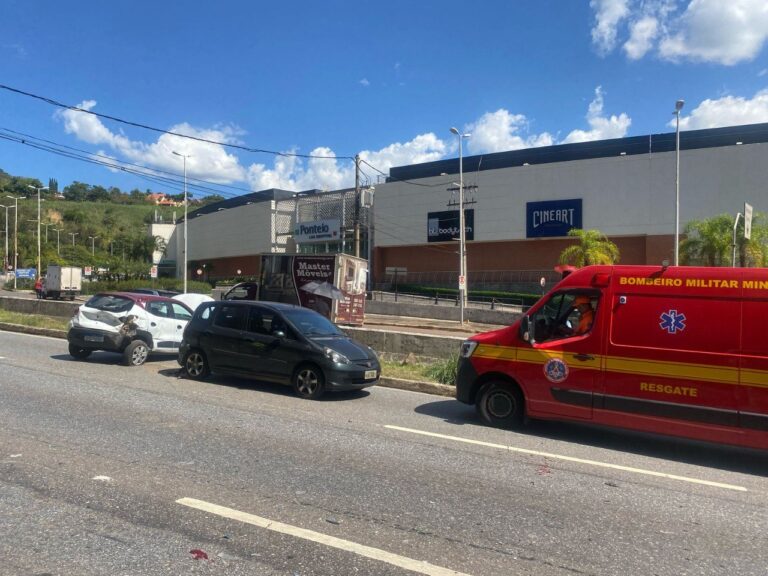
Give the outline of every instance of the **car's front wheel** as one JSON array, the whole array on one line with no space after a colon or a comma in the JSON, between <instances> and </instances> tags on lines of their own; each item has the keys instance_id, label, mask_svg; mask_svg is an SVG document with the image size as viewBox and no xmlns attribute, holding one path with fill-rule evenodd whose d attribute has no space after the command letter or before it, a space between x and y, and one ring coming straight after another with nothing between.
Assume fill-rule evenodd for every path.
<instances>
[{"instance_id":1,"label":"car's front wheel","mask_svg":"<svg viewBox=\"0 0 768 576\"><path fill-rule=\"evenodd\" d=\"M493 426L510 429L517 429L523 424L525 411L523 395L515 385L504 382L490 382L478 393L477 407L479 412L484 420Z\"/></svg>"},{"instance_id":2,"label":"car's front wheel","mask_svg":"<svg viewBox=\"0 0 768 576\"><path fill-rule=\"evenodd\" d=\"M123 353L123 357L125 365L130 366L139 366L145 363L148 357L150 351L148 346L143 340L134 340L126 347Z\"/></svg>"},{"instance_id":3,"label":"car's front wheel","mask_svg":"<svg viewBox=\"0 0 768 576\"><path fill-rule=\"evenodd\" d=\"M74 358L78 360L87 358L91 354L92 350L80 347L73 344L69 344L69 354Z\"/></svg>"},{"instance_id":4,"label":"car's front wheel","mask_svg":"<svg viewBox=\"0 0 768 576\"><path fill-rule=\"evenodd\" d=\"M205 378L209 375L210 371L206 357L203 352L196 350L190 350L186 355L184 362L184 368L188 377L195 380L201 380Z\"/></svg>"},{"instance_id":5,"label":"car's front wheel","mask_svg":"<svg viewBox=\"0 0 768 576\"><path fill-rule=\"evenodd\" d=\"M317 367L313 365L303 365L298 368L293 375L292 384L295 391L300 397L307 399L317 399L325 392L325 380L322 371Z\"/></svg>"}]
</instances>

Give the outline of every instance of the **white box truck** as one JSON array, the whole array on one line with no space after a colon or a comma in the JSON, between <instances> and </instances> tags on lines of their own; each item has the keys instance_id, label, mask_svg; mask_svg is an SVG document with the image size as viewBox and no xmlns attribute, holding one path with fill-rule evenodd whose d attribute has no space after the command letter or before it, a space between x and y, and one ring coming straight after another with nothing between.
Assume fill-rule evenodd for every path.
<instances>
[{"instance_id":1,"label":"white box truck","mask_svg":"<svg viewBox=\"0 0 768 576\"><path fill-rule=\"evenodd\" d=\"M74 267L53 265L49 265L47 271L43 286L43 298L51 298L55 299L66 298L72 300L82 291L82 270L78 267Z\"/></svg>"}]
</instances>

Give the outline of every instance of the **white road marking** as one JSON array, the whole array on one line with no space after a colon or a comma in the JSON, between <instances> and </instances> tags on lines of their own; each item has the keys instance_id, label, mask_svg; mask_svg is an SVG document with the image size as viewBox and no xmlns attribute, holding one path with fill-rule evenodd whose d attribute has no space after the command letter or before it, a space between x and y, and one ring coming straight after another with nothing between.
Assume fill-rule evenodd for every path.
<instances>
[{"instance_id":1,"label":"white road marking","mask_svg":"<svg viewBox=\"0 0 768 576\"><path fill-rule=\"evenodd\" d=\"M428 563L430 562L416 560L371 547L310 530L275 521L248 513L191 498L180 498L177 503L206 512L263 528L280 533L307 540L356 554L403 568L410 571L431 576L467 576L469 575Z\"/></svg>"},{"instance_id":2,"label":"white road marking","mask_svg":"<svg viewBox=\"0 0 768 576\"><path fill-rule=\"evenodd\" d=\"M102 475L98 475L92 478L92 480L96 481L100 481L109 482L113 479L109 477Z\"/></svg>"},{"instance_id":3,"label":"white road marking","mask_svg":"<svg viewBox=\"0 0 768 576\"><path fill-rule=\"evenodd\" d=\"M743 492L748 492L746 488L741 486L704 480L683 476L630 467L603 462L550 453L504 445L468 439L391 425L385 425L384 428L421 435L488 447L507 451L544 457L622 471L674 480Z\"/></svg>"}]
</instances>

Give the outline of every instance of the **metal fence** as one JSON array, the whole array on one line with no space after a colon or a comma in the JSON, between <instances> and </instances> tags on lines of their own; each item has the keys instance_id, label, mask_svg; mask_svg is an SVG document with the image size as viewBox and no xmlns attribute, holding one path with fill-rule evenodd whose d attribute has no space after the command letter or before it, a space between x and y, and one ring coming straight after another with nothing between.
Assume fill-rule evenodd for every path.
<instances>
[{"instance_id":1,"label":"metal fence","mask_svg":"<svg viewBox=\"0 0 768 576\"><path fill-rule=\"evenodd\" d=\"M492 270L488 271L471 271L468 278L468 291L493 291L520 292L530 294L538 294L542 293L541 279L544 278L544 289L548 289L561 279L561 275L553 270ZM411 272L395 275L385 275L383 281L375 283L374 290L392 292L398 291L400 286L414 285L423 287L446 288L457 289L458 273L454 271Z\"/></svg>"}]
</instances>

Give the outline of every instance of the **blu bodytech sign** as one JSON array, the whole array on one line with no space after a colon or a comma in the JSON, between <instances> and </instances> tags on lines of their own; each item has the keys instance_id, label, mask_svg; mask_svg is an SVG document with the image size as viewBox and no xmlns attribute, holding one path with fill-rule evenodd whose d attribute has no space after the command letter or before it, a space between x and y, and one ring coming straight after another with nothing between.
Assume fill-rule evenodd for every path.
<instances>
[{"instance_id":1,"label":"blu bodytech sign","mask_svg":"<svg viewBox=\"0 0 768 576\"><path fill-rule=\"evenodd\" d=\"M526 238L550 237L565 237L572 228L582 229L582 199L569 199L567 200L560 200L536 202L530 202L526 204Z\"/></svg>"},{"instance_id":2,"label":"blu bodytech sign","mask_svg":"<svg viewBox=\"0 0 768 576\"><path fill-rule=\"evenodd\" d=\"M294 230L294 238L296 242L300 244L304 243L334 241L338 241L340 236L340 221L337 219L329 219L310 222L297 223Z\"/></svg>"},{"instance_id":3,"label":"blu bodytech sign","mask_svg":"<svg viewBox=\"0 0 768 576\"><path fill-rule=\"evenodd\" d=\"M460 217L459 210L451 210L453 211L432 212L428 213L428 227L427 242L441 242L454 240L458 240L460 235ZM466 240L474 240L474 209L465 210L465 236Z\"/></svg>"}]
</instances>

